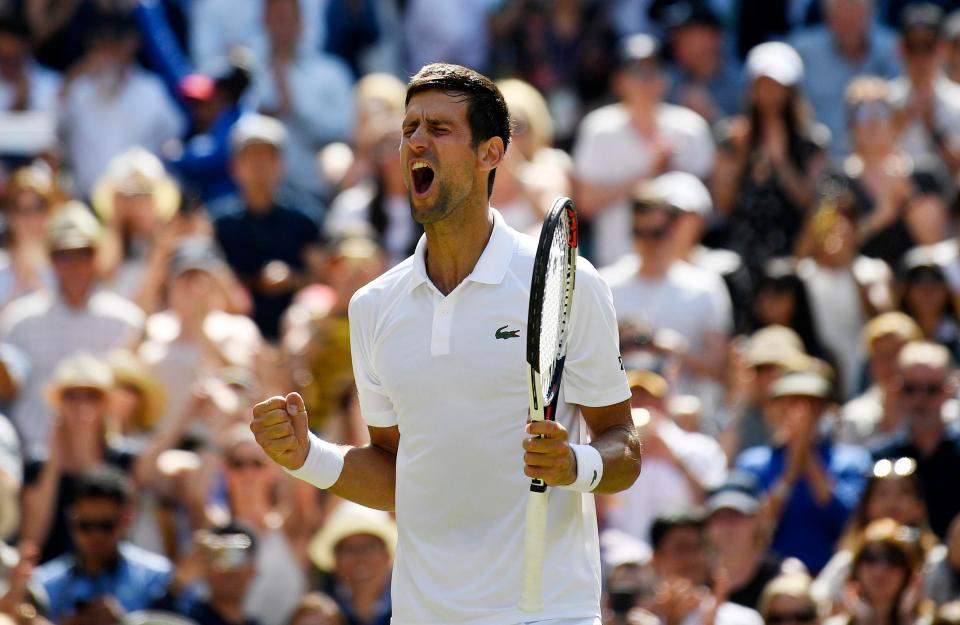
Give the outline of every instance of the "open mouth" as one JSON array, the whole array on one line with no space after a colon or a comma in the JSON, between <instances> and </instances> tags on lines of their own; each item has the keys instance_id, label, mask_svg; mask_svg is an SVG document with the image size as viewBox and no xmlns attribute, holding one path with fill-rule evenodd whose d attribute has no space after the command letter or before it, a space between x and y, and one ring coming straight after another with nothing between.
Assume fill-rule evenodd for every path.
<instances>
[{"instance_id":1,"label":"open mouth","mask_svg":"<svg viewBox=\"0 0 960 625\"><path fill-rule=\"evenodd\" d=\"M418 195L423 195L427 193L431 187L435 176L435 171L426 163L421 161L413 164L411 168L411 177L415 193Z\"/></svg>"}]
</instances>

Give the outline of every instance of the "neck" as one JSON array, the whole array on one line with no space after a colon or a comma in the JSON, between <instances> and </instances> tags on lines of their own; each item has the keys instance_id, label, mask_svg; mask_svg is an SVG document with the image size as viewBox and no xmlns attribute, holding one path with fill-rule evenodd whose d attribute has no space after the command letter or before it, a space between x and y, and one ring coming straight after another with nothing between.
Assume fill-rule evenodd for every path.
<instances>
[{"instance_id":1,"label":"neck","mask_svg":"<svg viewBox=\"0 0 960 625\"><path fill-rule=\"evenodd\" d=\"M90 576L94 576L106 571L114 569L118 563L120 558L119 551L110 558L104 559L98 559L88 558L79 553L76 555L77 565L82 572Z\"/></svg>"},{"instance_id":2,"label":"neck","mask_svg":"<svg viewBox=\"0 0 960 625\"><path fill-rule=\"evenodd\" d=\"M263 529L266 525L266 518L270 513L272 508L268 499L265 493L257 492L248 492L241 497L231 496L231 506L234 518L258 529Z\"/></svg>"},{"instance_id":3,"label":"neck","mask_svg":"<svg viewBox=\"0 0 960 625\"><path fill-rule=\"evenodd\" d=\"M226 621L234 623L241 623L244 619L242 607L238 602L216 598L210 600L210 606Z\"/></svg>"},{"instance_id":4,"label":"neck","mask_svg":"<svg viewBox=\"0 0 960 625\"><path fill-rule=\"evenodd\" d=\"M269 212L273 208L274 198L272 191L248 190L245 194L245 198L247 207L250 212L256 214L264 214Z\"/></svg>"},{"instance_id":5,"label":"neck","mask_svg":"<svg viewBox=\"0 0 960 625\"><path fill-rule=\"evenodd\" d=\"M837 49L841 54L845 58L852 61L857 61L865 54L867 47L867 40L865 36L862 36L857 39L846 38L848 37L840 38L835 37L834 41Z\"/></svg>"},{"instance_id":6,"label":"neck","mask_svg":"<svg viewBox=\"0 0 960 625\"><path fill-rule=\"evenodd\" d=\"M659 104L658 102L651 102L644 100L632 102L628 107L631 124L636 130L642 134L648 134L653 133L656 129L656 116Z\"/></svg>"},{"instance_id":7,"label":"neck","mask_svg":"<svg viewBox=\"0 0 960 625\"><path fill-rule=\"evenodd\" d=\"M292 61L296 54L296 46L295 42L286 40L274 40L271 45L271 57L274 62L281 62L286 63Z\"/></svg>"},{"instance_id":8,"label":"neck","mask_svg":"<svg viewBox=\"0 0 960 625\"><path fill-rule=\"evenodd\" d=\"M424 227L427 239L426 270L429 278L441 293L446 295L453 291L473 270L489 240L493 230L493 219L484 197L483 210L477 202L471 203L477 208L472 208L466 203L460 207L448 218L436 223L428 224Z\"/></svg>"},{"instance_id":9,"label":"neck","mask_svg":"<svg viewBox=\"0 0 960 625\"><path fill-rule=\"evenodd\" d=\"M653 255L641 255L641 261L638 273L641 277L648 279L659 279L664 277L675 260L673 254L655 254Z\"/></svg>"},{"instance_id":10,"label":"neck","mask_svg":"<svg viewBox=\"0 0 960 625\"><path fill-rule=\"evenodd\" d=\"M742 549L727 549L720 555L720 559L725 570L726 570L732 587L737 588L741 587L749 581L756 569L762 554L754 547L762 544L758 541L752 546L748 546Z\"/></svg>"},{"instance_id":11,"label":"neck","mask_svg":"<svg viewBox=\"0 0 960 625\"><path fill-rule=\"evenodd\" d=\"M912 315L920 327L924 336L929 340L934 338L940 321L940 314L936 311L923 310L925 311L913 311Z\"/></svg>"},{"instance_id":12,"label":"neck","mask_svg":"<svg viewBox=\"0 0 960 625\"><path fill-rule=\"evenodd\" d=\"M885 161L894 151L893 146L889 145L883 145L873 144L868 147L864 146L857 149L856 154L862 162L865 170L869 170L882 167Z\"/></svg>"},{"instance_id":13,"label":"neck","mask_svg":"<svg viewBox=\"0 0 960 625\"><path fill-rule=\"evenodd\" d=\"M361 584L347 584L350 593L351 603L356 613L362 617L364 621L370 621L378 604L383 594L386 587L387 577L379 580L375 583L365 582Z\"/></svg>"},{"instance_id":14,"label":"neck","mask_svg":"<svg viewBox=\"0 0 960 625\"><path fill-rule=\"evenodd\" d=\"M85 307L89 296L89 291L85 291L81 292L77 291L69 291L61 289L60 292L61 298L68 308L74 310L78 310Z\"/></svg>"},{"instance_id":15,"label":"neck","mask_svg":"<svg viewBox=\"0 0 960 625\"><path fill-rule=\"evenodd\" d=\"M911 438L915 446L922 452L924 456L928 456L935 452L942 439L944 431L942 424L938 424L931 427L917 427L915 424L910 427Z\"/></svg>"}]
</instances>

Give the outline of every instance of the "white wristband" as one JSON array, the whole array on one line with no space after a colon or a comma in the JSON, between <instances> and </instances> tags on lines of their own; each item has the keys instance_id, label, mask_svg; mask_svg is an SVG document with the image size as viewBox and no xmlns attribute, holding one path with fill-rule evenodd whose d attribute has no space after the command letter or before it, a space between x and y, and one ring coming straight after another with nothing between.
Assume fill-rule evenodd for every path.
<instances>
[{"instance_id":1,"label":"white wristband","mask_svg":"<svg viewBox=\"0 0 960 625\"><path fill-rule=\"evenodd\" d=\"M309 432L309 450L303 465L298 469L294 470L284 469L290 475L307 482L321 489L327 489L334 485L339 478L344 466L344 456L347 450L328 442Z\"/></svg>"},{"instance_id":2,"label":"white wristband","mask_svg":"<svg viewBox=\"0 0 960 625\"><path fill-rule=\"evenodd\" d=\"M575 455L577 463L577 477L573 483L560 487L566 489L584 493L592 492L601 481L603 473L603 462L599 451L591 445L585 444L571 444L570 446Z\"/></svg>"}]
</instances>

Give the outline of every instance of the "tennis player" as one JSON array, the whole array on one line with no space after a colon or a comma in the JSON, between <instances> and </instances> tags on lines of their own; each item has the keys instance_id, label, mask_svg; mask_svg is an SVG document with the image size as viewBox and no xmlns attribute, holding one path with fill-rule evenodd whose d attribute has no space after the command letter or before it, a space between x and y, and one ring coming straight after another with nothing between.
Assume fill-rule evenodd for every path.
<instances>
[{"instance_id":1,"label":"tennis player","mask_svg":"<svg viewBox=\"0 0 960 625\"><path fill-rule=\"evenodd\" d=\"M400 150L413 216L426 230L413 255L357 292L349 306L352 358L363 417L370 428L370 446L339 448L309 433L303 400L295 393L256 404L251 428L268 455L293 475L359 504L396 512L399 534L392 584L394 625L457 623L508 625L531 622L570 625L599 625L600 571L594 502L590 492L616 492L631 486L640 471L639 442L630 417L628 386L619 360L617 328L610 291L589 262L578 262L570 335L556 422L527 423L528 387L525 357L526 316L536 241L511 229L488 203L496 171L510 140L510 117L500 92L488 78L459 65L428 64L410 80ZM531 616L516 609L521 583L525 506L532 476L550 484L543 612Z\"/></svg>"}]
</instances>

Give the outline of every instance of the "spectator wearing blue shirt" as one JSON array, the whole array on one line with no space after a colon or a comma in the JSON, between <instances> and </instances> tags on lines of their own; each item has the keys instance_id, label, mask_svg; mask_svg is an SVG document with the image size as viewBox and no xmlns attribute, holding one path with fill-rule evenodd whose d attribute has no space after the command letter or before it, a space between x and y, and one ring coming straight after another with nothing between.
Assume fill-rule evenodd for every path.
<instances>
[{"instance_id":1,"label":"spectator wearing blue shirt","mask_svg":"<svg viewBox=\"0 0 960 625\"><path fill-rule=\"evenodd\" d=\"M815 112L817 120L828 127L832 135L832 155L839 157L848 150L846 110L838 104L848 84L857 75L871 75L893 80L900 70L895 50L896 37L893 32L873 21L873 0L824 0L825 23L800 32L789 41L801 56L804 66L811 69L804 76L803 89Z\"/></svg>"},{"instance_id":2,"label":"spectator wearing blue shirt","mask_svg":"<svg viewBox=\"0 0 960 625\"><path fill-rule=\"evenodd\" d=\"M274 340L278 337L280 318L291 302L295 292L312 282L323 262L323 253L320 248L320 232L317 216L280 189L284 166L283 149L287 134L282 122L256 113L241 117L231 133L232 162L231 170L241 193L214 209L213 222L215 234L229 265L250 291L254 303L253 317L265 339Z\"/></svg>"},{"instance_id":3,"label":"spectator wearing blue shirt","mask_svg":"<svg viewBox=\"0 0 960 625\"><path fill-rule=\"evenodd\" d=\"M180 82L179 90L190 111L192 124L192 133L182 146L168 154L168 166L179 175L186 187L197 189L203 202L211 202L229 196L237 190L230 172L230 132L242 113L241 101L251 81L251 72L247 55L239 49L230 58L226 64L206 74L196 73L188 75Z\"/></svg>"},{"instance_id":4,"label":"spectator wearing blue shirt","mask_svg":"<svg viewBox=\"0 0 960 625\"><path fill-rule=\"evenodd\" d=\"M830 383L818 373L787 373L771 387L772 413L776 418L773 446L753 447L742 452L735 463L737 468L755 476L771 519L777 523L771 548L783 557L797 557L814 573L819 572L829 559L864 486L864 475L870 464L870 455L864 448L833 443L818 437L821 416L827 407L831 391Z\"/></svg>"},{"instance_id":5,"label":"spectator wearing blue shirt","mask_svg":"<svg viewBox=\"0 0 960 625\"><path fill-rule=\"evenodd\" d=\"M34 578L44 589L49 599L48 618L53 622L106 623L119 622L125 613L145 609L164 594L171 578L172 566L166 558L123 542L124 535L131 521L131 484L121 471L101 465L83 473L76 483L69 512L70 531L75 545L73 553L66 554L48 562L35 571Z\"/></svg>"}]
</instances>

